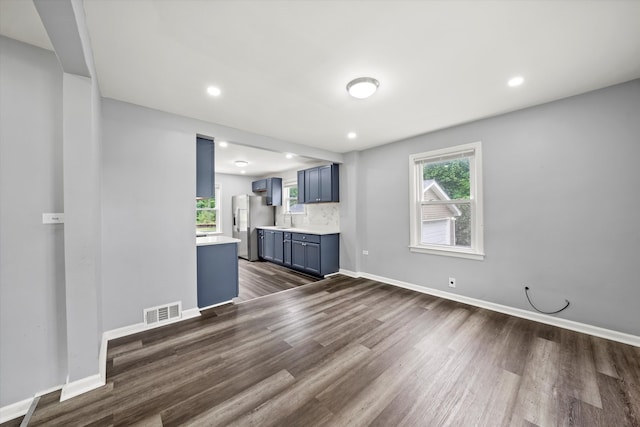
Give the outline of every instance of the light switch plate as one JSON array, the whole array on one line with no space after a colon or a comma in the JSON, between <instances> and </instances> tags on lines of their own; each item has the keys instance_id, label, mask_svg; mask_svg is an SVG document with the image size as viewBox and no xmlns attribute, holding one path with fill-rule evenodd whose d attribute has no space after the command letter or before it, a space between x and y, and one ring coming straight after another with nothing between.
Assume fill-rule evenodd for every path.
<instances>
[{"instance_id":1,"label":"light switch plate","mask_svg":"<svg viewBox=\"0 0 640 427\"><path fill-rule=\"evenodd\" d=\"M42 223L45 224L53 224L64 223L64 213L43 213L42 216Z\"/></svg>"}]
</instances>

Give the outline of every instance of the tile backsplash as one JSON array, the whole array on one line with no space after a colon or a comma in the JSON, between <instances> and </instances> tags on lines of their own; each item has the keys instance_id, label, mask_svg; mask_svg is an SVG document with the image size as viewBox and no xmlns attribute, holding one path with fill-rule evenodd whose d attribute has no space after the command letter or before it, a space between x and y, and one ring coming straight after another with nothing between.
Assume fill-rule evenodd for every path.
<instances>
[{"instance_id":1,"label":"tile backsplash","mask_svg":"<svg viewBox=\"0 0 640 427\"><path fill-rule=\"evenodd\" d=\"M301 227L306 226L332 226L339 227L340 223L340 203L318 203L316 204L305 204L305 214L300 214L284 215L284 207L280 206L276 207L276 225L281 226ZM291 217L291 225L289 222L289 217Z\"/></svg>"}]
</instances>

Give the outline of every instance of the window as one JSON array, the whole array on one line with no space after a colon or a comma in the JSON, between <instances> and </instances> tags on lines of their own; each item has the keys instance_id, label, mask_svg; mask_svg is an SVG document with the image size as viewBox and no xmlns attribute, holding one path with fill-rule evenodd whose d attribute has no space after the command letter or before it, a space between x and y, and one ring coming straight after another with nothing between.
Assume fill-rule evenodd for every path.
<instances>
[{"instance_id":1,"label":"window","mask_svg":"<svg viewBox=\"0 0 640 427\"><path fill-rule=\"evenodd\" d=\"M284 195L284 201L283 205L285 208L285 212L291 214L305 214L305 208L304 204L298 204L298 191L297 182L291 182L286 184L285 182L283 191Z\"/></svg>"},{"instance_id":2,"label":"window","mask_svg":"<svg viewBox=\"0 0 640 427\"><path fill-rule=\"evenodd\" d=\"M410 185L411 189L410 206L410 218L411 230L410 251L461 257L481 260L484 258L483 239L481 151L481 142L474 143L416 154L410 155Z\"/></svg>"},{"instance_id":3,"label":"window","mask_svg":"<svg viewBox=\"0 0 640 427\"><path fill-rule=\"evenodd\" d=\"M220 233L222 232L220 204L221 200L220 193L220 186L216 184L215 189L215 198L206 198L196 199L196 230L197 234L208 233L206 234Z\"/></svg>"}]
</instances>

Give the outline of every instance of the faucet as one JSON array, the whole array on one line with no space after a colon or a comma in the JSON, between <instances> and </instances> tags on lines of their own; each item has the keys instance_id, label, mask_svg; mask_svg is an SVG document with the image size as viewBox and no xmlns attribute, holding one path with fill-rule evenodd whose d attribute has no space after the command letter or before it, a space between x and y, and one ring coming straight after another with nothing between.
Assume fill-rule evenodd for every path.
<instances>
[{"instance_id":1,"label":"faucet","mask_svg":"<svg viewBox=\"0 0 640 427\"><path fill-rule=\"evenodd\" d=\"M287 214L289 217L289 222L288 227L292 227L293 226L292 215L291 213L287 212L286 211L283 215L283 221L285 226L287 226L287 222L286 220Z\"/></svg>"}]
</instances>

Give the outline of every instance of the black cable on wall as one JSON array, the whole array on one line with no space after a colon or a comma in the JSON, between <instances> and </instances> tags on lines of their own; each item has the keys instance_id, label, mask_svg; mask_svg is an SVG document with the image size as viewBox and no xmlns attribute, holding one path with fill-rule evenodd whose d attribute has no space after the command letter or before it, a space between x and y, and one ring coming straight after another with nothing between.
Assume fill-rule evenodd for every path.
<instances>
[{"instance_id":1,"label":"black cable on wall","mask_svg":"<svg viewBox=\"0 0 640 427\"><path fill-rule=\"evenodd\" d=\"M556 314L564 310L569 307L570 303L569 301L565 299L566 305L558 310L549 312L546 312L538 309L532 302L528 294L529 288L528 286L525 286L525 294L528 301L531 306L537 311L544 314Z\"/></svg>"}]
</instances>

